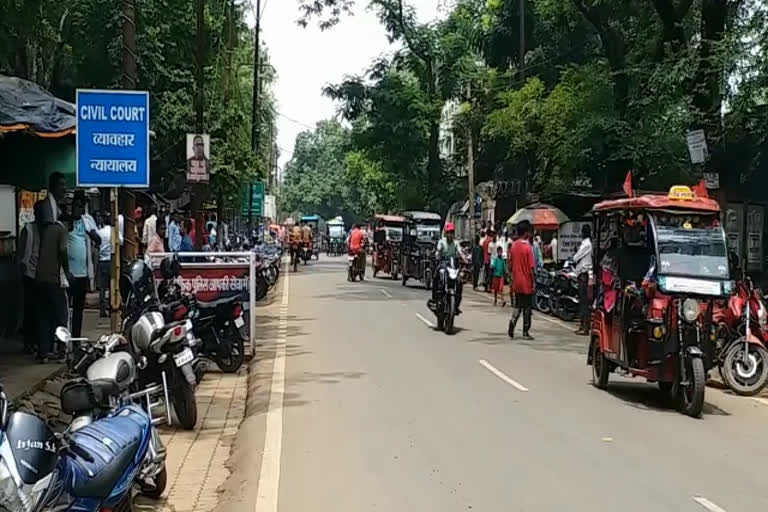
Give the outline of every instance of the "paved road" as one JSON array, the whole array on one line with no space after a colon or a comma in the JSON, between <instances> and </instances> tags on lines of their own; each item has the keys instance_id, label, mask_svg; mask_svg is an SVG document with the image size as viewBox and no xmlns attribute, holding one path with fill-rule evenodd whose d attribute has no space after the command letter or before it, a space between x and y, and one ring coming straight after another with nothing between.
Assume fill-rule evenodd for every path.
<instances>
[{"instance_id":1,"label":"paved road","mask_svg":"<svg viewBox=\"0 0 768 512\"><path fill-rule=\"evenodd\" d=\"M754 511L768 506L766 478L768 405L708 388L705 415L697 421L664 407L654 386L613 377L608 392L593 388L585 361L585 340L571 335L572 327L540 315L534 316L533 341L511 340L505 335L510 308L494 308L484 295L465 292L464 314L456 319L461 331L450 337L429 328L418 316L434 320L425 306L426 291L383 279L348 284L342 259L324 258L290 275L282 302L283 326L277 325L277 357L260 360L251 399L253 426L237 438L252 447L241 469L240 487L258 486L241 499L249 506L233 508L258 512L463 511L694 511L699 510Z\"/></svg>"}]
</instances>

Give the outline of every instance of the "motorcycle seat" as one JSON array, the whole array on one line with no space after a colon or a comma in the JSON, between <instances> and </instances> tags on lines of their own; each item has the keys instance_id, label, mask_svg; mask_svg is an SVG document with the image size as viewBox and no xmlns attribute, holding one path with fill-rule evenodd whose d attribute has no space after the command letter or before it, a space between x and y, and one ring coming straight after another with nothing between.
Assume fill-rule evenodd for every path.
<instances>
[{"instance_id":1,"label":"motorcycle seat","mask_svg":"<svg viewBox=\"0 0 768 512\"><path fill-rule=\"evenodd\" d=\"M72 437L76 444L91 455L94 461L89 462L79 457L68 457L69 463L80 467L74 471L72 492L73 496L103 499L109 497L128 469L134 462L142 446L146 449L151 420L142 410L134 406L128 406L120 411L117 415L97 421L75 432Z\"/></svg>"},{"instance_id":2,"label":"motorcycle seat","mask_svg":"<svg viewBox=\"0 0 768 512\"><path fill-rule=\"evenodd\" d=\"M221 298L206 302L202 301L197 302L199 308L204 309L213 309L219 306L223 305L227 305L236 302L242 301L242 298L240 294L237 295L222 297Z\"/></svg>"}]
</instances>

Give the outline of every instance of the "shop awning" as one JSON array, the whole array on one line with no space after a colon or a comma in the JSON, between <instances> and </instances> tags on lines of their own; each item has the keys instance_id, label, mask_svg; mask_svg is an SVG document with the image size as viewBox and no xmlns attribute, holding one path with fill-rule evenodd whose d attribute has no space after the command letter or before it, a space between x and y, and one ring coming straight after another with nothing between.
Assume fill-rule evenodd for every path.
<instances>
[{"instance_id":1,"label":"shop awning","mask_svg":"<svg viewBox=\"0 0 768 512\"><path fill-rule=\"evenodd\" d=\"M76 121L76 108L73 104L57 98L35 83L15 77L0 75L0 133L7 133L21 131L27 131L44 138L58 138L74 134Z\"/></svg>"}]
</instances>

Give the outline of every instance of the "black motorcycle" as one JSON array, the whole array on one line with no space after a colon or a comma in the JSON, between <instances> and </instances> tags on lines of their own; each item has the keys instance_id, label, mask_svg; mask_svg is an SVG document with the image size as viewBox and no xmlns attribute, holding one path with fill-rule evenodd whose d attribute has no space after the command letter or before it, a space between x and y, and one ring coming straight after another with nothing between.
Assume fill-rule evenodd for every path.
<instances>
[{"instance_id":1,"label":"black motorcycle","mask_svg":"<svg viewBox=\"0 0 768 512\"><path fill-rule=\"evenodd\" d=\"M553 285L555 280L556 273L552 271L544 269L536 271L535 276L536 284L536 288L534 296L534 305L537 310L543 313L547 314L551 312L551 301Z\"/></svg>"},{"instance_id":2,"label":"black motorcycle","mask_svg":"<svg viewBox=\"0 0 768 512\"><path fill-rule=\"evenodd\" d=\"M573 269L570 261L567 261L562 269L556 273L551 289L550 298L550 309L552 313L563 320L570 322L577 318L579 311L579 289L577 275Z\"/></svg>"},{"instance_id":3,"label":"black motorcycle","mask_svg":"<svg viewBox=\"0 0 768 512\"><path fill-rule=\"evenodd\" d=\"M167 321L190 320L194 344L198 353L214 361L223 372L232 373L239 371L244 359L244 338L240 330L244 327L242 297L238 295L223 298L210 302L197 301L194 296L184 293L175 280L180 274L180 265L173 255L163 260L160 267L163 280L158 287L158 295L163 305L161 309Z\"/></svg>"},{"instance_id":4,"label":"black motorcycle","mask_svg":"<svg viewBox=\"0 0 768 512\"><path fill-rule=\"evenodd\" d=\"M161 386L166 404L171 403L182 428L192 431L197 421L197 410L195 392L198 380L193 367L195 356L189 344L185 326L186 320L169 323L166 319L167 312L157 297L153 273L143 260L135 260L121 278L121 294L123 301L123 323L121 331L123 335L129 342L129 346L135 358L141 362L138 383L136 391L145 389L152 386Z\"/></svg>"},{"instance_id":5,"label":"black motorcycle","mask_svg":"<svg viewBox=\"0 0 768 512\"><path fill-rule=\"evenodd\" d=\"M455 333L454 321L457 313L460 282L460 269L454 257L450 258L447 262L440 264L438 268L437 281L437 288L433 299L428 302L428 307L436 316L438 329L450 335Z\"/></svg>"}]
</instances>

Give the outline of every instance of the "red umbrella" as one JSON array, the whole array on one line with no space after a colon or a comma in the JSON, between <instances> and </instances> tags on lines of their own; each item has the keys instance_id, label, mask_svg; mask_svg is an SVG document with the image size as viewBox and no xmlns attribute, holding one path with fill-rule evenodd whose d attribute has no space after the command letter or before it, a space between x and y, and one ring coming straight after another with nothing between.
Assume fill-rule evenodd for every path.
<instances>
[{"instance_id":1,"label":"red umbrella","mask_svg":"<svg viewBox=\"0 0 768 512\"><path fill-rule=\"evenodd\" d=\"M569 221L569 218L560 210L554 206L542 203L534 203L519 210L507 220L507 224L517 224L523 221L528 221L535 229L542 230L554 230L558 229L560 224Z\"/></svg>"}]
</instances>

